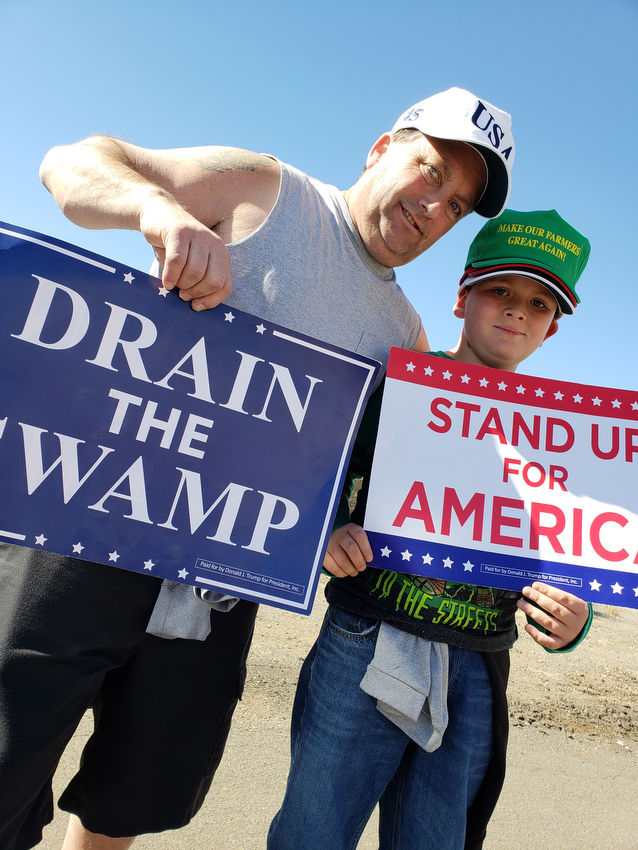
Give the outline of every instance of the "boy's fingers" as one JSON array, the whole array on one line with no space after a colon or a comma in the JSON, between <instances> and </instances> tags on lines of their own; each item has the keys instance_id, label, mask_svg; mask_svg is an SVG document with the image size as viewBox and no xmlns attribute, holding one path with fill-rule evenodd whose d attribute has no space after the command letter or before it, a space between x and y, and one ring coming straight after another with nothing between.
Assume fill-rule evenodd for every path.
<instances>
[{"instance_id":1,"label":"boy's fingers","mask_svg":"<svg viewBox=\"0 0 638 850\"><path fill-rule=\"evenodd\" d=\"M323 564L324 569L332 575L339 578L345 577L349 574L357 575L356 569L351 573L346 572L337 562L333 556L330 553L326 553Z\"/></svg>"},{"instance_id":2,"label":"boy's fingers","mask_svg":"<svg viewBox=\"0 0 638 850\"><path fill-rule=\"evenodd\" d=\"M523 588L523 594L537 601L541 596L564 608L579 613L584 609L588 608L587 602L576 596L564 590L539 582L534 582L531 588Z\"/></svg>"},{"instance_id":3,"label":"boy's fingers","mask_svg":"<svg viewBox=\"0 0 638 850\"><path fill-rule=\"evenodd\" d=\"M363 528L357 525L349 524L347 527L349 537L353 540L364 562L363 566L372 560L373 554L367 535Z\"/></svg>"},{"instance_id":4,"label":"boy's fingers","mask_svg":"<svg viewBox=\"0 0 638 850\"><path fill-rule=\"evenodd\" d=\"M573 608L587 607L583 601L561 590L537 582L531 587L527 587L522 590L523 596L535 603L550 617L559 622L567 622L579 612ZM533 611L526 611L526 613L533 613ZM536 606L530 606L533 610Z\"/></svg>"},{"instance_id":5,"label":"boy's fingers","mask_svg":"<svg viewBox=\"0 0 638 850\"><path fill-rule=\"evenodd\" d=\"M541 593L535 593L534 596L529 596L536 604L529 602L524 598L518 601L517 607L542 627L554 634L562 637L570 627L573 616L569 610L555 601Z\"/></svg>"},{"instance_id":6,"label":"boy's fingers","mask_svg":"<svg viewBox=\"0 0 638 850\"><path fill-rule=\"evenodd\" d=\"M556 650L560 649L567 644L566 640L554 634L549 635L545 634L530 624L526 624L525 629L530 636L540 645L548 649Z\"/></svg>"},{"instance_id":7,"label":"boy's fingers","mask_svg":"<svg viewBox=\"0 0 638 850\"><path fill-rule=\"evenodd\" d=\"M367 562L372 559L372 553L365 530L352 522L334 532L329 545L329 550L341 566L345 568L344 559L339 553L340 548L345 557L360 571L366 568Z\"/></svg>"},{"instance_id":8,"label":"boy's fingers","mask_svg":"<svg viewBox=\"0 0 638 850\"><path fill-rule=\"evenodd\" d=\"M351 523L338 529L331 535L323 565L325 570L338 577L343 577L347 575L355 576L366 568L368 561L372 559L372 552L365 531L359 526Z\"/></svg>"},{"instance_id":9,"label":"boy's fingers","mask_svg":"<svg viewBox=\"0 0 638 850\"><path fill-rule=\"evenodd\" d=\"M536 582L530 587L525 587L522 592L523 596L517 603L517 607L544 629L552 634L545 635L529 623L525 630L540 644L551 649L559 649L569 644L578 636L587 620L589 609L585 601L565 591L552 587L541 582Z\"/></svg>"},{"instance_id":10,"label":"boy's fingers","mask_svg":"<svg viewBox=\"0 0 638 850\"><path fill-rule=\"evenodd\" d=\"M560 628L561 624L559 619L552 616L544 610L535 606L523 599L517 601L517 607L524 613L535 621L540 626L555 634Z\"/></svg>"},{"instance_id":11,"label":"boy's fingers","mask_svg":"<svg viewBox=\"0 0 638 850\"><path fill-rule=\"evenodd\" d=\"M342 557L336 556L342 568L346 569L345 562L347 561L354 571L349 574L354 575L366 568L367 564L364 556L357 541L349 535L343 538L340 542L342 553Z\"/></svg>"}]
</instances>

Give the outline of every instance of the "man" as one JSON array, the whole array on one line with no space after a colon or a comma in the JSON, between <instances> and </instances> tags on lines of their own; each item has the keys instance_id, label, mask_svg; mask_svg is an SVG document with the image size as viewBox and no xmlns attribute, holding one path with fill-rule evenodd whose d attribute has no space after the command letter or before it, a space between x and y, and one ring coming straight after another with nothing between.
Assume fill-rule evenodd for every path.
<instances>
[{"instance_id":1,"label":"man","mask_svg":"<svg viewBox=\"0 0 638 850\"><path fill-rule=\"evenodd\" d=\"M152 151L102 136L50 151L42 164L42 178L67 216L82 227L139 229L155 250L165 288L174 289L198 311L225 302L269 320L387 362L390 345L428 349L419 317L396 284L393 268L417 257L473 209L487 217L497 216L507 203L514 152L509 116L464 90L452 89L417 104L371 147L361 179L343 194L270 157L223 147ZM26 850L40 841L41 827L52 819L50 777L84 710L93 704L97 727L85 750L82 766L59 801L72 815L63 850L126 850L140 833L181 827L199 810L221 757L234 708L241 693L257 605L242 601L224 613L210 610L181 586L161 590L155 578L6 545L0 547L0 580L7 589L0 603L0 622L8 624L0 652L0 674L5 678L0 723L7 731L0 761L4 787L12 789L0 803L0 845L6 850ZM193 630L181 631L163 614L194 603L206 622L199 630L196 613L181 617ZM191 731L184 719L194 710L207 721Z\"/></svg>"}]
</instances>

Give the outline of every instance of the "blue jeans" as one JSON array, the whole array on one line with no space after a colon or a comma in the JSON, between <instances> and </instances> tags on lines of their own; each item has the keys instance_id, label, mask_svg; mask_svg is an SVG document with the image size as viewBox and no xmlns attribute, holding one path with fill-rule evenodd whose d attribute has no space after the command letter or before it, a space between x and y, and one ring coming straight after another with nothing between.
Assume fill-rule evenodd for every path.
<instances>
[{"instance_id":1,"label":"blue jeans","mask_svg":"<svg viewBox=\"0 0 638 850\"><path fill-rule=\"evenodd\" d=\"M291 766L284 801L271 826L268 838L268 850L354 850L376 804L380 803L379 850L463 850L466 814L484 777L492 748L492 691L482 654L451 647L448 700L449 722L441 747L432 753L425 752L376 709L376 700L360 689L360 682L374 654L380 622L330 607L318 639L302 667L293 712L291 735Z\"/></svg>"}]
</instances>

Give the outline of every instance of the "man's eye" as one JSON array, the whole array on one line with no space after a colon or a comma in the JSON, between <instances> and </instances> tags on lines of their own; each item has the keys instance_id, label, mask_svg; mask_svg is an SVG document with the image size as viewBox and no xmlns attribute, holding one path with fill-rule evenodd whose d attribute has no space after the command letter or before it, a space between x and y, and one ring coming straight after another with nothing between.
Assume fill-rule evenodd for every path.
<instances>
[{"instance_id":1,"label":"man's eye","mask_svg":"<svg viewBox=\"0 0 638 850\"><path fill-rule=\"evenodd\" d=\"M462 210L460 205L456 202L451 200L450 205L454 214L456 215L460 215L462 214Z\"/></svg>"},{"instance_id":2,"label":"man's eye","mask_svg":"<svg viewBox=\"0 0 638 850\"><path fill-rule=\"evenodd\" d=\"M426 168L429 175L435 179L438 180L440 176L440 172L439 171L435 166L431 165L427 165Z\"/></svg>"}]
</instances>

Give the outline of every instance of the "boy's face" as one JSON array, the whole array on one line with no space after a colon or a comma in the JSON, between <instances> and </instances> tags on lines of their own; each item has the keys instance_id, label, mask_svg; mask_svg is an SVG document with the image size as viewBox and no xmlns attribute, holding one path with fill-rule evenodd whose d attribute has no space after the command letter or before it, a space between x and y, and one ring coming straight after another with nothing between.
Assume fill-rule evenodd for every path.
<instances>
[{"instance_id":1,"label":"boy's face","mask_svg":"<svg viewBox=\"0 0 638 850\"><path fill-rule=\"evenodd\" d=\"M508 274L480 281L460 294L454 309L455 316L465 319L460 342L454 356L459 360L509 371L515 371L518 365L535 351L544 340L556 333L558 326L555 316L558 308L557 301L548 288L531 278L513 274Z\"/></svg>"}]
</instances>

